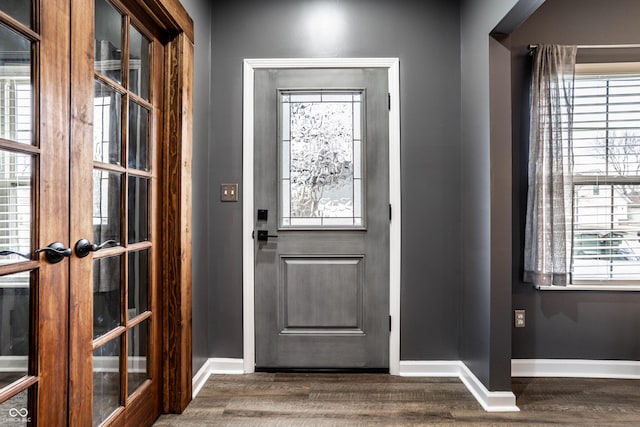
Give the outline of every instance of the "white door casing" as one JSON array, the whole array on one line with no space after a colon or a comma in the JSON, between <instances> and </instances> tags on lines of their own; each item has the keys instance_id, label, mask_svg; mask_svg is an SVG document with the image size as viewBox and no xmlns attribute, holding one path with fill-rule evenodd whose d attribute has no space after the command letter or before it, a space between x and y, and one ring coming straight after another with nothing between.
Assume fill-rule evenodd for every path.
<instances>
[{"instance_id":1,"label":"white door casing","mask_svg":"<svg viewBox=\"0 0 640 427\"><path fill-rule=\"evenodd\" d=\"M302 59L244 59L243 101L243 188L242 192L243 214L243 358L245 374L255 371L254 269L254 242L252 236L255 210L253 205L254 193L254 73L256 69L267 68L382 68L387 69L390 99L389 124L389 189L392 217L389 227L390 236L389 257L390 269L389 292L389 307L392 324L389 340L389 364L390 374L399 375L400 355L400 317L401 247L401 191L400 168L400 118L399 87L399 58L304 58Z\"/></svg>"}]
</instances>

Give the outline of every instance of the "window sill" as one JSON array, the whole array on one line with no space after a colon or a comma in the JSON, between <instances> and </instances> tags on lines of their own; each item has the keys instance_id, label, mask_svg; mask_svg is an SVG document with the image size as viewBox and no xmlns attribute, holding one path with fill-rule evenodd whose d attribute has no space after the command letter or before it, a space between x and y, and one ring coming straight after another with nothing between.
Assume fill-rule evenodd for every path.
<instances>
[{"instance_id":1,"label":"window sill","mask_svg":"<svg viewBox=\"0 0 640 427\"><path fill-rule=\"evenodd\" d=\"M640 292L640 284L626 285L595 285L579 284L581 285L551 286L535 286L536 289L542 291L589 291L612 292Z\"/></svg>"}]
</instances>

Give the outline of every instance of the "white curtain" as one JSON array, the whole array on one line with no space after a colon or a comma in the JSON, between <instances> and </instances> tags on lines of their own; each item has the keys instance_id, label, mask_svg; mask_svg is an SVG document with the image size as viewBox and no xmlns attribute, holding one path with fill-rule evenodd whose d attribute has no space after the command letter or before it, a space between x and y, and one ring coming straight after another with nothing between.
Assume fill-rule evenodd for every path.
<instances>
[{"instance_id":1,"label":"white curtain","mask_svg":"<svg viewBox=\"0 0 640 427\"><path fill-rule=\"evenodd\" d=\"M529 149L528 194L525 239L524 280L542 286L568 284L570 263L569 256L571 249L572 170L571 157L572 144L571 137L576 46L539 45L534 53L531 92L531 105Z\"/></svg>"}]
</instances>

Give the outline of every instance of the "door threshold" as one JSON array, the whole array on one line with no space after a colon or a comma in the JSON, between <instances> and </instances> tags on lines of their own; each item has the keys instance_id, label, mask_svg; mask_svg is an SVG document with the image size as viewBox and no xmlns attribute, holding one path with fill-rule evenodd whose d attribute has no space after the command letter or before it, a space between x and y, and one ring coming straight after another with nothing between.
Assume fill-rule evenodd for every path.
<instances>
[{"instance_id":1,"label":"door threshold","mask_svg":"<svg viewBox=\"0 0 640 427\"><path fill-rule=\"evenodd\" d=\"M273 373L286 373L309 374L385 374L389 374L390 372L389 368L311 368L301 368L297 367L295 368L273 367L275 368L267 367L256 367L254 372Z\"/></svg>"}]
</instances>

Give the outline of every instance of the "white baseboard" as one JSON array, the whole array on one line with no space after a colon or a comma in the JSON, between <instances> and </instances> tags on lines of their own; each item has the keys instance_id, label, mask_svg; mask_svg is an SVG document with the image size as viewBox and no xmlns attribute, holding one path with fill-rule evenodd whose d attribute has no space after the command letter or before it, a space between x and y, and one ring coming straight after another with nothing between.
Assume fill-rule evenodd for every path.
<instances>
[{"instance_id":1,"label":"white baseboard","mask_svg":"<svg viewBox=\"0 0 640 427\"><path fill-rule=\"evenodd\" d=\"M400 370L399 375L409 377L460 377L460 361L400 361Z\"/></svg>"},{"instance_id":2,"label":"white baseboard","mask_svg":"<svg viewBox=\"0 0 640 427\"><path fill-rule=\"evenodd\" d=\"M28 356L0 356L0 372L5 373L26 373L28 370Z\"/></svg>"},{"instance_id":3,"label":"white baseboard","mask_svg":"<svg viewBox=\"0 0 640 427\"><path fill-rule=\"evenodd\" d=\"M93 363L93 372L103 372L116 373L120 371L120 356L94 356L92 361ZM143 356L130 356L128 359L128 372L137 373L147 373L147 358Z\"/></svg>"},{"instance_id":4,"label":"white baseboard","mask_svg":"<svg viewBox=\"0 0 640 427\"><path fill-rule=\"evenodd\" d=\"M606 360L561 359L512 359L512 377L559 377L592 378L635 379L640 379L640 361Z\"/></svg>"},{"instance_id":5,"label":"white baseboard","mask_svg":"<svg viewBox=\"0 0 640 427\"><path fill-rule=\"evenodd\" d=\"M245 373L244 368L244 363L243 359L221 358L213 358L209 359L210 369L212 374L221 374L234 375L241 374Z\"/></svg>"},{"instance_id":6,"label":"white baseboard","mask_svg":"<svg viewBox=\"0 0 640 427\"><path fill-rule=\"evenodd\" d=\"M467 367L462 361L400 361L400 376L406 376L439 377L458 377L484 409L489 412L515 412L520 410L516 405L516 400L515 395L511 392L493 392L488 390Z\"/></svg>"},{"instance_id":7,"label":"white baseboard","mask_svg":"<svg viewBox=\"0 0 640 427\"><path fill-rule=\"evenodd\" d=\"M516 405L516 398L514 393L510 391L505 391L499 392L493 391L489 391L484 385L462 361L461 368L460 379L487 412L517 412L520 410Z\"/></svg>"},{"instance_id":8,"label":"white baseboard","mask_svg":"<svg viewBox=\"0 0 640 427\"><path fill-rule=\"evenodd\" d=\"M226 374L231 375L242 374L245 372L243 359L219 358L211 358L206 361L193 378L192 383L192 397L195 398L198 394L208 379L211 374Z\"/></svg>"},{"instance_id":9,"label":"white baseboard","mask_svg":"<svg viewBox=\"0 0 640 427\"><path fill-rule=\"evenodd\" d=\"M192 380L192 398L196 398L202 388L208 379L211 374L209 367L209 360L207 360L194 376Z\"/></svg>"}]
</instances>

